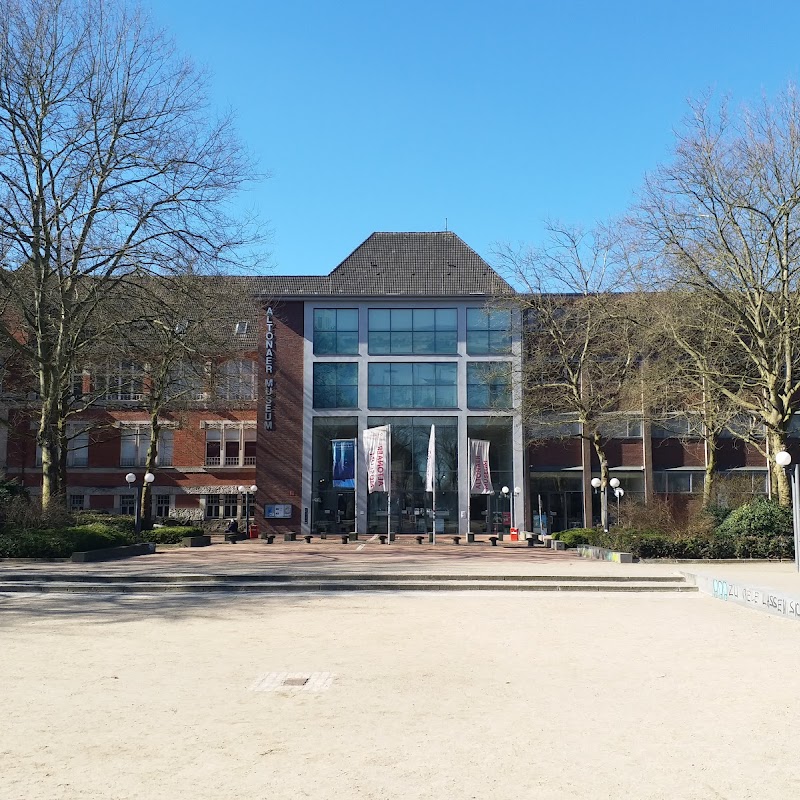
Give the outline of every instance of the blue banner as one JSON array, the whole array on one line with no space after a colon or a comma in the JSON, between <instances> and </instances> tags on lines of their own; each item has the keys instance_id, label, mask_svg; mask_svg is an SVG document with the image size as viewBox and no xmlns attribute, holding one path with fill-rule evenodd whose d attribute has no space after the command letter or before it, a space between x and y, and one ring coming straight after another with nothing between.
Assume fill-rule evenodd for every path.
<instances>
[{"instance_id":1,"label":"blue banner","mask_svg":"<svg viewBox=\"0 0 800 800\"><path fill-rule=\"evenodd\" d=\"M356 439L344 439L342 440L332 440L333 480L333 486L337 488L355 488Z\"/></svg>"}]
</instances>

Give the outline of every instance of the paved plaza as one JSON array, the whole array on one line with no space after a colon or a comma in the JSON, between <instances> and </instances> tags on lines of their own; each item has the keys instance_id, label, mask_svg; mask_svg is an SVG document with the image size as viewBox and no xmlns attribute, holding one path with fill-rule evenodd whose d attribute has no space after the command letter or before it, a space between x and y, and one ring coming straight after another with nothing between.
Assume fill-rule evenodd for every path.
<instances>
[{"instance_id":1,"label":"paved plaza","mask_svg":"<svg viewBox=\"0 0 800 800\"><path fill-rule=\"evenodd\" d=\"M385 592L279 595L0 595L0 659L4 720L0 730L0 771L3 800L96 798L106 800L398 798L787 798L800 796L800 730L799 624L714 600L703 594L463 592ZM396 569L401 557L414 569L569 570L676 570L676 565L616 565L577 561L569 555L483 550L486 560L474 565L466 549L442 548L434 554L368 546L361 550L269 548L252 545L163 554L168 569L253 569L252 560L272 559L270 568L311 569L330 558L343 559L347 569ZM93 567L133 570L159 562L155 556Z\"/></svg>"}]
</instances>

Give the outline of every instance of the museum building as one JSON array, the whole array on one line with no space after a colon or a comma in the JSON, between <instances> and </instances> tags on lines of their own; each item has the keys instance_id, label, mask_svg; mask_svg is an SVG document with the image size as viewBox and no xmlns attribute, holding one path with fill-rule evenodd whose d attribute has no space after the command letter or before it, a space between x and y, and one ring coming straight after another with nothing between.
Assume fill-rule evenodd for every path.
<instances>
[{"instance_id":1,"label":"museum building","mask_svg":"<svg viewBox=\"0 0 800 800\"><path fill-rule=\"evenodd\" d=\"M565 421L556 438L551 428L523 430L518 376L523 365L521 334L526 324L514 302L514 289L456 234L447 232L372 234L327 275L238 278L242 298L234 318L225 320L230 340L226 355L208 365L208 381L179 406L161 413L159 457L152 489L152 516L202 519L213 527L232 517L257 519L261 533L427 533L508 532L512 526L531 531L544 522L551 531L598 523L599 499L590 482L600 474L597 459L575 423ZM76 397L101 389L97 403L70 418L67 498L70 508L132 514L143 475L149 432L147 364L110 358L86 367L74 375ZM679 503L701 493L708 454L702 438L693 437L685 415L678 413L654 422L639 408L615 420L606 448L612 475L620 481L625 503L667 496ZM41 461L35 442L38 399L19 382L7 379L0 397L0 460L8 477L20 480L34 496L41 488ZM721 441L715 457L719 470L757 493L765 492L766 462L756 449L729 435ZM390 492L369 492L364 433L388 426ZM492 484L476 494L470 442L484 445ZM428 459L432 428L435 433L433 459ZM426 484L432 461L433 487Z\"/></svg>"}]
</instances>

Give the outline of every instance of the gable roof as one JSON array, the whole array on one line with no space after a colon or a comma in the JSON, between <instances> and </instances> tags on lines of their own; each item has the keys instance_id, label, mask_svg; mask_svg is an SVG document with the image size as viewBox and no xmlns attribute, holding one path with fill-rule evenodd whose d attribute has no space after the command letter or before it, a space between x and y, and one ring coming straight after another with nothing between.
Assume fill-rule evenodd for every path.
<instances>
[{"instance_id":1,"label":"gable roof","mask_svg":"<svg viewBox=\"0 0 800 800\"><path fill-rule=\"evenodd\" d=\"M299 295L350 296L374 296L391 295L414 296L456 296L510 294L514 290L479 255L454 233L446 232L375 232L347 257L327 276L276 276L263 278L263 292L273 296Z\"/></svg>"}]
</instances>

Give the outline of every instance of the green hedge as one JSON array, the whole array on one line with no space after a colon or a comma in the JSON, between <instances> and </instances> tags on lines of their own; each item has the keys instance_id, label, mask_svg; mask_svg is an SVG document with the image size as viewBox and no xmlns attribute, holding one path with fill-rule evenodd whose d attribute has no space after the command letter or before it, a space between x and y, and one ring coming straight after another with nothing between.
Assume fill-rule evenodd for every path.
<instances>
[{"instance_id":1,"label":"green hedge","mask_svg":"<svg viewBox=\"0 0 800 800\"><path fill-rule=\"evenodd\" d=\"M79 511L72 514L75 526L82 526L98 524L110 529L133 535L135 531L135 519L133 516L116 514L107 514L95 511Z\"/></svg>"},{"instance_id":2,"label":"green hedge","mask_svg":"<svg viewBox=\"0 0 800 800\"><path fill-rule=\"evenodd\" d=\"M571 529L563 531L556 532L552 535L554 539L564 542L567 547L573 548L579 545L591 544L592 537L596 532L592 529Z\"/></svg>"},{"instance_id":3,"label":"green hedge","mask_svg":"<svg viewBox=\"0 0 800 800\"><path fill-rule=\"evenodd\" d=\"M84 551L131 544L135 541L133 536L101 523L93 523L54 530L41 530L22 532L7 532L0 535L0 558L68 558L74 551Z\"/></svg>"},{"instance_id":4,"label":"green hedge","mask_svg":"<svg viewBox=\"0 0 800 800\"><path fill-rule=\"evenodd\" d=\"M202 527L188 526L169 526L171 527L156 528L143 534L143 538L147 541L163 544L179 544L184 537L205 535Z\"/></svg>"}]
</instances>

